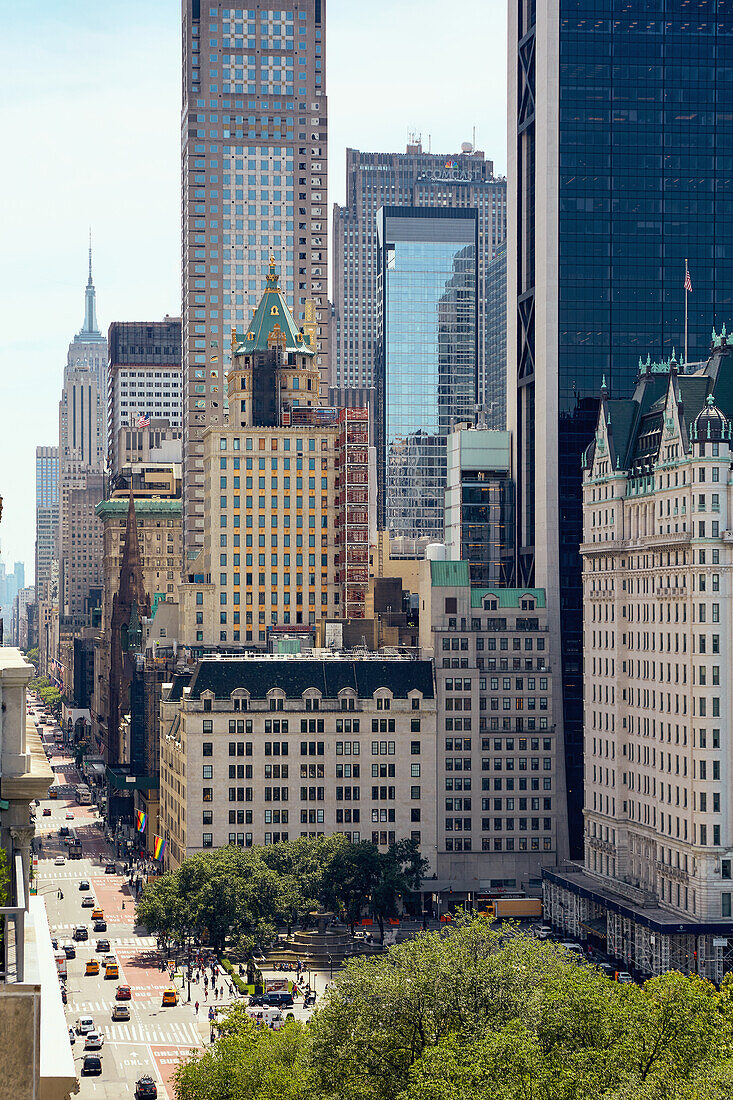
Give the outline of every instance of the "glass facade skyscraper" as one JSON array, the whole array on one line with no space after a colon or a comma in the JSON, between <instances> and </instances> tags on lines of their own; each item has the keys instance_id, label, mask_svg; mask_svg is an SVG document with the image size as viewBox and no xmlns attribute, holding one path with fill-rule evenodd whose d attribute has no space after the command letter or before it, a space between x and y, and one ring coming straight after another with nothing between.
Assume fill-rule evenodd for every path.
<instances>
[{"instance_id":1,"label":"glass facade skyscraper","mask_svg":"<svg viewBox=\"0 0 733 1100\"><path fill-rule=\"evenodd\" d=\"M476 210L384 207L377 214L378 241L378 330L379 364L377 384L378 496L378 523L392 535L431 541L443 539L444 495L446 480L446 437L458 421L473 422L476 402L478 333L477 318L477 271L478 225Z\"/></svg>"},{"instance_id":2,"label":"glass facade skyscraper","mask_svg":"<svg viewBox=\"0 0 733 1100\"><path fill-rule=\"evenodd\" d=\"M491 353L489 308L497 289L490 282L493 259L506 234L506 178L494 176L493 162L466 141L459 153L439 154L424 150L419 138L411 140L404 153L369 152L348 148L346 152L346 204L333 208L333 294L334 320L331 344L330 376L332 386L346 388L374 386L378 351L376 328L377 294L377 211L381 206L450 207L476 209L478 218L478 349L478 400L486 404L490 427L505 428L506 361L497 368L497 360ZM506 282L499 288L502 295L501 338L506 341Z\"/></svg>"},{"instance_id":3,"label":"glass facade skyscraper","mask_svg":"<svg viewBox=\"0 0 733 1100\"><path fill-rule=\"evenodd\" d=\"M733 6L729 0L542 0L518 0L509 4L509 58L508 239L511 243L508 271L508 426L513 430L516 451L519 582L545 586L556 617L550 633L560 640L563 698L555 720L565 735L571 854L582 855L582 678L581 495L580 454L595 430L597 397L604 373L611 394L626 395L632 387L640 355L654 348L657 359L684 348L684 260L688 259L694 291L689 296L689 360L705 357L711 328L733 318L733 60Z\"/></svg>"}]
</instances>

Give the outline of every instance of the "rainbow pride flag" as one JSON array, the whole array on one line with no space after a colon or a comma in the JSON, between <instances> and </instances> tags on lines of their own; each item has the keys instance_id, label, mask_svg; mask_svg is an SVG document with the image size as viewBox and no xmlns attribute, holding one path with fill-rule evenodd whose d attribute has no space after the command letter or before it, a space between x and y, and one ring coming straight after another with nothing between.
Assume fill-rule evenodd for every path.
<instances>
[{"instance_id":1,"label":"rainbow pride flag","mask_svg":"<svg viewBox=\"0 0 733 1100\"><path fill-rule=\"evenodd\" d=\"M146 827L148 813L138 810L136 812L136 828L138 832L144 832Z\"/></svg>"},{"instance_id":2,"label":"rainbow pride flag","mask_svg":"<svg viewBox=\"0 0 733 1100\"><path fill-rule=\"evenodd\" d=\"M166 840L154 834L154 844L153 853L154 859L158 860L162 858L167 842Z\"/></svg>"}]
</instances>

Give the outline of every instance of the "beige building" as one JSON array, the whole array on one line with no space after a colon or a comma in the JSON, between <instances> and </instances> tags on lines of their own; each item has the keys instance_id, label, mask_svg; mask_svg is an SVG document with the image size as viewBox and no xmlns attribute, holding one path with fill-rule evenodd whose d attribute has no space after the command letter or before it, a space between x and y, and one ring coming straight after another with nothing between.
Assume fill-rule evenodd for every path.
<instances>
[{"instance_id":1,"label":"beige building","mask_svg":"<svg viewBox=\"0 0 733 1100\"><path fill-rule=\"evenodd\" d=\"M363 617L369 558L369 447L367 410L321 407L313 325L298 329L283 296L273 262L264 293L246 334L232 337L232 367L228 374L229 427L207 429L203 437L203 550L188 566L187 580L181 591L181 641L196 652L206 648L266 648L282 632L312 639L320 618Z\"/></svg>"},{"instance_id":2,"label":"beige building","mask_svg":"<svg viewBox=\"0 0 733 1100\"><path fill-rule=\"evenodd\" d=\"M404 838L416 838L433 874L436 863L435 703L431 662L399 659L321 657L316 656L210 658L199 661L191 677L179 677L164 689L161 705L160 833L167 842L165 868L176 868L184 858L207 848L235 844L246 847L302 837L343 832L353 840L370 840L382 847Z\"/></svg>"},{"instance_id":3,"label":"beige building","mask_svg":"<svg viewBox=\"0 0 733 1100\"><path fill-rule=\"evenodd\" d=\"M563 754L552 719L553 676L548 657L547 614L543 589L487 589L470 585L469 562L424 561L420 607L421 655L434 656L437 712L438 879L456 893L494 895L505 891L540 895L542 868L554 865L567 855Z\"/></svg>"},{"instance_id":4,"label":"beige building","mask_svg":"<svg viewBox=\"0 0 733 1100\"><path fill-rule=\"evenodd\" d=\"M612 954L647 975L671 968L697 972L717 982L733 965L733 820L731 814L732 753L729 734L733 704L727 660L733 628L731 521L731 483L733 347L724 336L714 338L710 359L702 368L686 374L678 362L641 363L633 396L611 400L603 386L596 434L585 457L583 541L585 704L585 859L572 874L548 876L545 895L552 922L574 935L596 935Z\"/></svg>"}]
</instances>

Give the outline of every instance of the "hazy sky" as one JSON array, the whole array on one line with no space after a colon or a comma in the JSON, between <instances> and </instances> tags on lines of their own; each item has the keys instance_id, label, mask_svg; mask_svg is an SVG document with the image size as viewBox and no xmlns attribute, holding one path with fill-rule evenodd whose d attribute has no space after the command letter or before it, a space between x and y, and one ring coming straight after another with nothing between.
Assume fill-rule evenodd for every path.
<instances>
[{"instance_id":1,"label":"hazy sky","mask_svg":"<svg viewBox=\"0 0 733 1100\"><path fill-rule=\"evenodd\" d=\"M95 279L99 322L104 331L112 320L149 320L180 313L180 0L31 0L3 6L5 74L0 126L5 146L0 234L2 315L0 327L0 496L4 497L0 537L3 561L25 560L27 578L32 578L35 534L35 446L58 443L58 403L68 343L82 324L88 225L93 226ZM401 151L410 131L419 131L435 152L455 152L476 128L476 141L503 174L506 164L506 0L465 0L459 5L433 0L328 0L327 45L330 203L345 199L344 148Z\"/></svg>"}]
</instances>

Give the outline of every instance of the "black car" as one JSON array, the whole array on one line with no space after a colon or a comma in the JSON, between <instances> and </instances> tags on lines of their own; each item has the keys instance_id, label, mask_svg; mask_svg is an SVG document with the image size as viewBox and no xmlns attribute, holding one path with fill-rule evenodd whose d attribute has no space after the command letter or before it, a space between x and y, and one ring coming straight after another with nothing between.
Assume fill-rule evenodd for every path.
<instances>
[{"instance_id":1,"label":"black car","mask_svg":"<svg viewBox=\"0 0 733 1100\"><path fill-rule=\"evenodd\" d=\"M107 930L107 924L105 920L96 920L93 925L93 932L103 932Z\"/></svg>"},{"instance_id":2,"label":"black car","mask_svg":"<svg viewBox=\"0 0 733 1100\"><path fill-rule=\"evenodd\" d=\"M65 955L67 959L74 958L76 957L76 951L73 943L67 943L63 945L63 950Z\"/></svg>"},{"instance_id":3,"label":"black car","mask_svg":"<svg viewBox=\"0 0 733 1100\"><path fill-rule=\"evenodd\" d=\"M59 828L59 837L65 837L69 836L69 827L64 825Z\"/></svg>"},{"instance_id":4,"label":"black car","mask_svg":"<svg viewBox=\"0 0 733 1100\"><path fill-rule=\"evenodd\" d=\"M116 874L116 867L114 863L108 863L105 867L105 874Z\"/></svg>"},{"instance_id":5,"label":"black car","mask_svg":"<svg viewBox=\"0 0 733 1100\"><path fill-rule=\"evenodd\" d=\"M153 1078L148 1075L144 1075L136 1082L135 1095L135 1100L156 1100L157 1096L157 1086Z\"/></svg>"},{"instance_id":6,"label":"black car","mask_svg":"<svg viewBox=\"0 0 733 1100\"><path fill-rule=\"evenodd\" d=\"M85 1055L83 1059L81 1071L81 1075L101 1075L102 1071L102 1059L97 1055Z\"/></svg>"},{"instance_id":7,"label":"black car","mask_svg":"<svg viewBox=\"0 0 733 1100\"><path fill-rule=\"evenodd\" d=\"M86 891L90 890L90 885L89 881L85 880L81 880L78 887L80 891Z\"/></svg>"},{"instance_id":8,"label":"black car","mask_svg":"<svg viewBox=\"0 0 733 1100\"><path fill-rule=\"evenodd\" d=\"M292 993L285 991L274 991L263 995L264 1004L271 1007L285 1008L293 1007L294 1001Z\"/></svg>"},{"instance_id":9,"label":"black car","mask_svg":"<svg viewBox=\"0 0 733 1100\"><path fill-rule=\"evenodd\" d=\"M108 939L101 939L97 941L95 949L98 952L110 952L110 944Z\"/></svg>"},{"instance_id":10,"label":"black car","mask_svg":"<svg viewBox=\"0 0 733 1100\"><path fill-rule=\"evenodd\" d=\"M62 985L61 990L62 1004L66 1005L68 1001L68 997L66 987Z\"/></svg>"},{"instance_id":11,"label":"black car","mask_svg":"<svg viewBox=\"0 0 733 1100\"><path fill-rule=\"evenodd\" d=\"M82 926L80 925L75 928L73 935L73 939L77 941L84 941L88 940L88 930L86 926Z\"/></svg>"}]
</instances>

